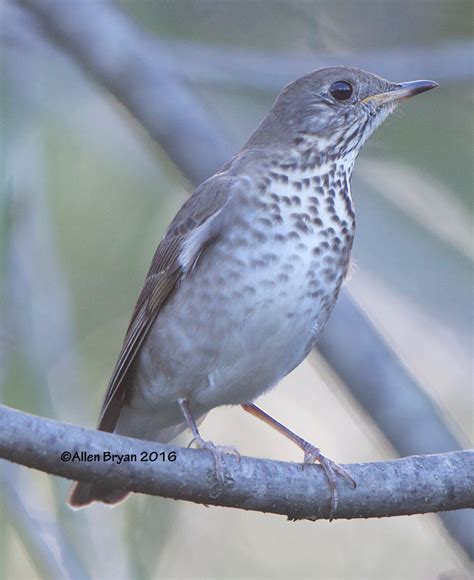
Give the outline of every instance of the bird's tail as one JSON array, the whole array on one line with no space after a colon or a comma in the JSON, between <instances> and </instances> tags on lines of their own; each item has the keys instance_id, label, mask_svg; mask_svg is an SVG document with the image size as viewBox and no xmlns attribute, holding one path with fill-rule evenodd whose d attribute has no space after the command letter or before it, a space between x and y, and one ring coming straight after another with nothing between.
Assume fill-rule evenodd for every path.
<instances>
[{"instance_id":1,"label":"bird's tail","mask_svg":"<svg viewBox=\"0 0 474 580\"><path fill-rule=\"evenodd\" d=\"M76 482L71 489L67 504L74 509L79 509L87 506L96 501L102 502L109 505L114 505L119 503L125 499L130 492L126 490L119 489L107 486L85 482Z\"/></svg>"},{"instance_id":2,"label":"bird's tail","mask_svg":"<svg viewBox=\"0 0 474 580\"><path fill-rule=\"evenodd\" d=\"M76 510L81 508L86 507L95 502L101 502L111 506L118 504L124 500L129 495L130 491L99 483L79 482L75 482L71 489L67 503L71 508ZM188 427L185 422L162 429L158 429L155 433L144 433L133 431L126 424L117 428L116 432L122 435L130 436L135 438L156 441L162 443L167 443L173 439ZM198 425L204 419L205 415L197 418Z\"/></svg>"}]
</instances>

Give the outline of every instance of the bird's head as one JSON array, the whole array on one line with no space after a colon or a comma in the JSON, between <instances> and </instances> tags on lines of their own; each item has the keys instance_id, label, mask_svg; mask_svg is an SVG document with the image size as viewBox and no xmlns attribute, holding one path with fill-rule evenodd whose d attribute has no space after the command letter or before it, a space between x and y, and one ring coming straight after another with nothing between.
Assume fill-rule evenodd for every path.
<instances>
[{"instance_id":1,"label":"bird's head","mask_svg":"<svg viewBox=\"0 0 474 580\"><path fill-rule=\"evenodd\" d=\"M366 140L394 109L400 101L438 86L436 82L425 80L397 83L388 81L374 74L358 69L346 67L330 67L308 74L287 85L281 92L267 118L262 124L260 138L265 137L265 132L270 129L272 139L296 142L310 142L321 152L354 158Z\"/></svg>"}]
</instances>

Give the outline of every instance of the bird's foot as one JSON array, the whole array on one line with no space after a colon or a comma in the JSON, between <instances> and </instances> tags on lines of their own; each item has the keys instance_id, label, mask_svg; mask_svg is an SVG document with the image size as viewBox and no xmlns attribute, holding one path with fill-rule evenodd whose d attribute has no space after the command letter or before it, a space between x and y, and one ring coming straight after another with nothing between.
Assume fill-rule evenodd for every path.
<instances>
[{"instance_id":1,"label":"bird's foot","mask_svg":"<svg viewBox=\"0 0 474 580\"><path fill-rule=\"evenodd\" d=\"M322 466L329 484L331 492L331 508L329 522L333 519L338 504L337 479L337 475L339 475L351 484L354 489L356 488L356 483L346 470L339 465L322 454L318 448L307 442L303 442L302 449L304 452L304 458L302 468L303 469L308 465L317 462Z\"/></svg>"},{"instance_id":2,"label":"bird's foot","mask_svg":"<svg viewBox=\"0 0 474 580\"><path fill-rule=\"evenodd\" d=\"M235 456L240 463L241 455L235 446L224 446L216 445L210 441L206 441L199 436L194 438L189 444L188 447L194 444L198 449L207 450L212 454L215 464L216 476L220 483L225 483L225 477L223 458L224 454L230 454Z\"/></svg>"},{"instance_id":3,"label":"bird's foot","mask_svg":"<svg viewBox=\"0 0 474 580\"><path fill-rule=\"evenodd\" d=\"M337 480L337 474L345 479L355 488L357 484L353 479L342 467L323 455L319 449L295 433L261 409L253 403L246 403L241 405L245 411L255 416L272 427L290 440L300 448L304 453L303 470L307 465L319 462L323 468L330 487L331 496L330 522L333 518L338 505Z\"/></svg>"}]
</instances>

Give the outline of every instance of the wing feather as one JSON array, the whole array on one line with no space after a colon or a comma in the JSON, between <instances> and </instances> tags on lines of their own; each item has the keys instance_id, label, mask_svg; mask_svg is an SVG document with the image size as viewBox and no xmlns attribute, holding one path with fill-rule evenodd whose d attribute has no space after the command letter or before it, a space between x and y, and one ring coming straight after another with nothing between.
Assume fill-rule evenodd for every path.
<instances>
[{"instance_id":1,"label":"wing feather","mask_svg":"<svg viewBox=\"0 0 474 580\"><path fill-rule=\"evenodd\" d=\"M220 226L217 219L234 189L236 180L224 174L218 174L202 184L184 204L169 227L153 258L149 271L133 312L117 362L108 385L99 420L98 429L105 431L113 431L126 395L129 382L125 380L138 351L165 302L173 292L178 282L191 270L197 259L206 249L210 240L218 237ZM186 260L180 259L184 252Z\"/></svg>"}]
</instances>

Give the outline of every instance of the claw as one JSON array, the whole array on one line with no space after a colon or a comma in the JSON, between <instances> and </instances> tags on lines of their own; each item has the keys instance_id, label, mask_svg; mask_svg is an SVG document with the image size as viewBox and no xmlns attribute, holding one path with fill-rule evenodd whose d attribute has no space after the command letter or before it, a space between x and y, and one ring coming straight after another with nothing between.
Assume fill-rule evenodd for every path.
<instances>
[{"instance_id":1,"label":"claw","mask_svg":"<svg viewBox=\"0 0 474 580\"><path fill-rule=\"evenodd\" d=\"M209 451L213 456L215 465L216 475L219 482L223 484L225 481L225 475L223 461L223 454L231 454L238 458L240 464L241 456L238 450L233 446L218 446L210 441L205 441L200 437L196 437L189 443L188 447L194 444L200 449Z\"/></svg>"},{"instance_id":2,"label":"claw","mask_svg":"<svg viewBox=\"0 0 474 580\"><path fill-rule=\"evenodd\" d=\"M331 492L331 507L329 521L332 521L338 505L337 479L336 474L342 477L351 484L354 489L356 488L356 482L345 469L322 454L318 448L306 442L303 449L304 451L304 458L302 468L303 469L308 465L317 462L322 466L329 484Z\"/></svg>"},{"instance_id":3,"label":"claw","mask_svg":"<svg viewBox=\"0 0 474 580\"><path fill-rule=\"evenodd\" d=\"M235 446L231 445L229 446L217 446L217 448L225 454L232 455L237 458L239 464L241 461L241 455L240 453Z\"/></svg>"},{"instance_id":4,"label":"claw","mask_svg":"<svg viewBox=\"0 0 474 580\"><path fill-rule=\"evenodd\" d=\"M338 495L336 486L337 482L337 475L341 476L349 482L355 488L356 484L352 477L340 466L323 455L319 449L311 444L269 415L264 411L252 403L246 403L241 406L245 411L255 416L278 431L298 446L304 452L303 469L309 464L319 462L323 468L331 490L331 499L330 522L333 518L338 505Z\"/></svg>"}]
</instances>

